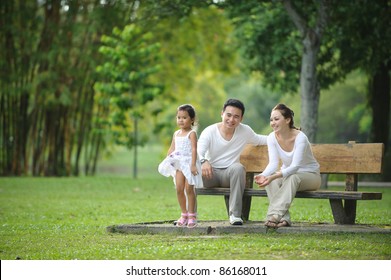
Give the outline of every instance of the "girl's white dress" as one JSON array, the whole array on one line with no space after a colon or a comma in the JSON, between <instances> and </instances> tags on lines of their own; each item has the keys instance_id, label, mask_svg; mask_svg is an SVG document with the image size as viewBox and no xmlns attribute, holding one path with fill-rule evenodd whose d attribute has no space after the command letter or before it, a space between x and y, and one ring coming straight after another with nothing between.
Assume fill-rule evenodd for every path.
<instances>
[{"instance_id":1,"label":"girl's white dress","mask_svg":"<svg viewBox=\"0 0 391 280\"><path fill-rule=\"evenodd\" d=\"M159 173L167 177L172 176L175 184L175 179L176 171L178 170L182 171L189 185L193 185L196 187L203 187L201 171L201 166L200 162L197 157L196 166L198 171L198 175L193 175L191 172L191 168L192 152L191 141L189 137L191 133L197 133L192 129L187 135L183 136L177 136L180 131L179 129L174 135L175 137L175 150L170 154L159 164L158 169Z\"/></svg>"}]
</instances>

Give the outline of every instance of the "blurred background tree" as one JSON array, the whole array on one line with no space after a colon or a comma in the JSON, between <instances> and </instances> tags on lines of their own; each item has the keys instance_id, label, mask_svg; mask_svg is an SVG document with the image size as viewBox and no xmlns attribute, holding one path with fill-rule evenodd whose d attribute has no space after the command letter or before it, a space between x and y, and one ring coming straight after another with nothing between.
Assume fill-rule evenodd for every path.
<instances>
[{"instance_id":1,"label":"blurred background tree","mask_svg":"<svg viewBox=\"0 0 391 280\"><path fill-rule=\"evenodd\" d=\"M209 124L220 120L221 106L227 97L241 98L246 104L245 122L261 133L270 133L269 118L271 108L278 102L284 102L295 110L296 123L311 131L313 142L332 142L345 143L350 140L390 144L390 70L391 28L389 22L390 4L387 0L369 1L362 0L350 1L229 0L223 1L201 0L126 0L122 1L42 0L13 1L5 0L0 2L0 174L4 176L23 175L46 176L64 176L95 173L99 159L119 144L131 149L144 144L156 144L167 147L175 127L176 108L182 103L192 103L198 112L199 132ZM317 51L313 56L315 95L314 103L305 103L300 84L304 46L303 39L317 31L317 21L321 17L322 36L315 40ZM149 34L148 46L160 46L145 54L145 58L159 57L159 71L146 71L142 61L130 56L132 50L144 51L135 44L143 34ZM136 75L148 77L144 82L152 86L152 91L132 87L131 71ZM131 27L140 34L116 41L108 41L103 38L120 39ZM139 117L139 140L135 141L135 116ZM390 152L387 148L387 164L390 168ZM111 62L109 72L102 71Z\"/></svg>"},{"instance_id":2,"label":"blurred background tree","mask_svg":"<svg viewBox=\"0 0 391 280\"><path fill-rule=\"evenodd\" d=\"M140 126L140 122L146 114L151 114L146 110L146 104L157 98L162 91L162 87L151 82L150 76L160 71L159 57L160 45L157 43L150 43L153 39L153 34L142 32L144 31L133 23L124 27L124 29L114 28L112 36L102 35L102 43L105 44L98 49L105 59L103 63L97 67L98 77L98 81L95 85L96 97L95 102L98 107L97 112L108 112L101 114L96 114L96 121L99 125L99 136L104 131L106 135L101 142L104 146L109 134L113 140L108 140L118 145L123 145L134 150L133 177L137 179L137 147L145 142L147 138L143 136L141 132L147 130ZM99 154L99 148L96 151L96 159ZM93 165L96 167L96 160Z\"/></svg>"}]
</instances>

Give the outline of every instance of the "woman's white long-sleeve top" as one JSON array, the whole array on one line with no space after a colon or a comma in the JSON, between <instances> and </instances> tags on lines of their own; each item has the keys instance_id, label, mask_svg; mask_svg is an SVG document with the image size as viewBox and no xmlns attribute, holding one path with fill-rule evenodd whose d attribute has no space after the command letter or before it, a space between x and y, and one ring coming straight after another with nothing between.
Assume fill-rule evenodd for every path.
<instances>
[{"instance_id":1,"label":"woman's white long-sleeve top","mask_svg":"<svg viewBox=\"0 0 391 280\"><path fill-rule=\"evenodd\" d=\"M282 176L285 177L296 173L303 172L319 173L319 164L314 157L312 152L311 145L307 137L304 133L300 131L296 137L293 149L291 152L287 152L282 149L279 144L276 137L274 132L270 133L267 138L269 161L268 165L265 169L261 174L265 176L269 176L276 172L280 164L280 159L282 163L280 171L282 172Z\"/></svg>"}]
</instances>

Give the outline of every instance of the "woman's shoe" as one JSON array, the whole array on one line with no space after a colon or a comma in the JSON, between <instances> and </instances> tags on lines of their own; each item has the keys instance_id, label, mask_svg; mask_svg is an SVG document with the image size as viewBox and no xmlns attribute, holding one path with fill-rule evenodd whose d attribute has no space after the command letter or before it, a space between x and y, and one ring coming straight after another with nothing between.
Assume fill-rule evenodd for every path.
<instances>
[{"instance_id":1,"label":"woman's shoe","mask_svg":"<svg viewBox=\"0 0 391 280\"><path fill-rule=\"evenodd\" d=\"M188 216L187 227L189 228L193 228L197 226L197 224L196 213L189 213Z\"/></svg>"},{"instance_id":2,"label":"woman's shoe","mask_svg":"<svg viewBox=\"0 0 391 280\"><path fill-rule=\"evenodd\" d=\"M276 228L278 227L278 223L277 222L268 220L269 221L266 221L264 225L269 228Z\"/></svg>"},{"instance_id":3,"label":"woman's shoe","mask_svg":"<svg viewBox=\"0 0 391 280\"><path fill-rule=\"evenodd\" d=\"M177 220L176 225L178 227L183 227L187 226L188 222L188 214L186 213L182 213L180 218Z\"/></svg>"},{"instance_id":4,"label":"woman's shoe","mask_svg":"<svg viewBox=\"0 0 391 280\"><path fill-rule=\"evenodd\" d=\"M287 227L292 226L288 223L289 222L285 220L282 220L277 224L277 228L283 227Z\"/></svg>"},{"instance_id":5,"label":"woman's shoe","mask_svg":"<svg viewBox=\"0 0 391 280\"><path fill-rule=\"evenodd\" d=\"M267 221L266 221L264 225L269 228L277 228L280 220L280 217L277 215L273 215L269 216Z\"/></svg>"}]
</instances>

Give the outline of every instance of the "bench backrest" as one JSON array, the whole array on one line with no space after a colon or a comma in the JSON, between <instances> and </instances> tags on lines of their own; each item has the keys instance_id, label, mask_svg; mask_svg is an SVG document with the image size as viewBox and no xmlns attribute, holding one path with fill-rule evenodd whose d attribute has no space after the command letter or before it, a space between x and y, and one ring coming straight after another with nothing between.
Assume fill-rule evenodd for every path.
<instances>
[{"instance_id":1,"label":"bench backrest","mask_svg":"<svg viewBox=\"0 0 391 280\"><path fill-rule=\"evenodd\" d=\"M320 169L321 173L345 174L350 173L358 173L365 174L382 172L382 165L384 149L384 144L380 143L349 143L347 144L312 144L313 153L320 165ZM255 172L255 173L263 171L268 163L268 150L266 145L258 146L247 145L241 155L240 161L245 167L247 172Z\"/></svg>"}]
</instances>

